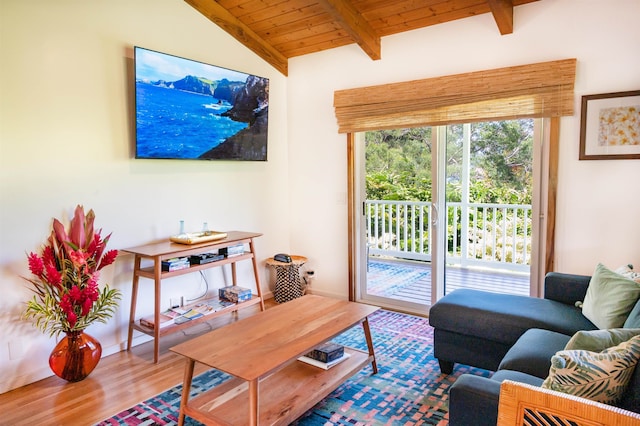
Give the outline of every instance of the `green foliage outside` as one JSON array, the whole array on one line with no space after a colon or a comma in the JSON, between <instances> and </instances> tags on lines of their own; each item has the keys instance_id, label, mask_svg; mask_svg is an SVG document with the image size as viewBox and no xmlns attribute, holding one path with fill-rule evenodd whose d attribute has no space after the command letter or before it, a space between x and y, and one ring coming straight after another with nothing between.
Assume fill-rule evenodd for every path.
<instances>
[{"instance_id":1,"label":"green foliage outside","mask_svg":"<svg viewBox=\"0 0 640 426\"><path fill-rule=\"evenodd\" d=\"M531 204L532 172L533 120L514 120L499 122L476 123L471 125L471 150L469 202L481 203ZM366 132L366 199L373 200L431 201L431 187L432 127L420 128L386 130ZM462 201L462 160L463 142L462 125L447 126L447 184L447 201Z\"/></svg>"},{"instance_id":2,"label":"green foliage outside","mask_svg":"<svg viewBox=\"0 0 640 426\"><path fill-rule=\"evenodd\" d=\"M498 122L475 123L470 125L469 203L531 205L532 199L533 175L532 171L533 139L533 120L515 120ZM366 133L366 200L407 201L431 201L432 189L431 165L432 157L432 127L375 131ZM482 226L469 228L468 244L478 243L493 233L497 236L503 232L497 225L505 222L508 229L514 228L521 246L526 239L521 237L530 234L530 217L515 217L507 210L482 207L469 209L469 223L486 223ZM463 198L462 190L463 172L463 124L447 126L446 159L446 194L448 202L461 202ZM404 207L398 204L385 212L384 216L378 218L378 230L384 225L387 232L390 224L395 231L398 219L402 228L397 241L397 250L423 252L418 246L428 247L428 221L422 221L422 241L409 238L404 242L404 226L408 228L408 236L417 236L419 219L403 211ZM447 213L449 253L460 255L462 218L460 209L449 208ZM473 258L512 261L512 251L507 249L506 259L498 259L501 248L485 245L485 252L473 250ZM525 253L522 258L528 258L529 248L518 247L518 253ZM374 234L375 223L371 223L370 235ZM493 229L494 220L498 229ZM520 263L529 261L520 259Z\"/></svg>"}]
</instances>

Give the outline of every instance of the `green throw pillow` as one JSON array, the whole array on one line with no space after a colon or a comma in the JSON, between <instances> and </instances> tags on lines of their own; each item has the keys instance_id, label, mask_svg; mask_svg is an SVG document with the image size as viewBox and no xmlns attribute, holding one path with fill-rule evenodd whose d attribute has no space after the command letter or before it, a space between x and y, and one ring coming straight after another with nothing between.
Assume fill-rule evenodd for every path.
<instances>
[{"instance_id":1,"label":"green throw pillow","mask_svg":"<svg viewBox=\"0 0 640 426\"><path fill-rule=\"evenodd\" d=\"M640 285L634 281L624 277L608 269L603 264L598 264L590 281L582 307L582 311L584 316L601 329L619 328L623 326L629 314L640 297Z\"/></svg>"},{"instance_id":2,"label":"green throw pillow","mask_svg":"<svg viewBox=\"0 0 640 426\"><path fill-rule=\"evenodd\" d=\"M618 329L596 330L584 330L576 332L565 346L564 350L585 350L595 352L599 352L627 341L633 337L640 334L640 328L616 328Z\"/></svg>"},{"instance_id":3,"label":"green throw pillow","mask_svg":"<svg viewBox=\"0 0 640 426\"><path fill-rule=\"evenodd\" d=\"M559 351L552 357L549 375L543 383L541 387L608 404L616 402L624 393L640 357L640 334L621 344L598 353L584 350L571 350Z\"/></svg>"}]
</instances>

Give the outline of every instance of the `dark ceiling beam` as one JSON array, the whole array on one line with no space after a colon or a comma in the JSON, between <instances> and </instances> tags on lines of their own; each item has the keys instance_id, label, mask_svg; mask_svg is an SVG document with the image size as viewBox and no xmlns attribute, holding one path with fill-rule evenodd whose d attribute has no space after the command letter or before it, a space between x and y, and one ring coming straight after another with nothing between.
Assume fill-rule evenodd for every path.
<instances>
[{"instance_id":1,"label":"dark ceiling beam","mask_svg":"<svg viewBox=\"0 0 640 426\"><path fill-rule=\"evenodd\" d=\"M501 35L509 34L513 33L513 0L486 0L489 6L499 29Z\"/></svg>"},{"instance_id":2,"label":"dark ceiling beam","mask_svg":"<svg viewBox=\"0 0 640 426\"><path fill-rule=\"evenodd\" d=\"M375 31L353 6L350 0L321 0L319 3L323 5L332 18L341 25L360 47L371 59L376 60L381 59L381 42L380 38Z\"/></svg>"},{"instance_id":3,"label":"dark ceiling beam","mask_svg":"<svg viewBox=\"0 0 640 426\"><path fill-rule=\"evenodd\" d=\"M279 71L286 76L288 75L288 59L248 27L236 18L228 11L213 0L184 0L189 4L214 23L220 27Z\"/></svg>"}]
</instances>

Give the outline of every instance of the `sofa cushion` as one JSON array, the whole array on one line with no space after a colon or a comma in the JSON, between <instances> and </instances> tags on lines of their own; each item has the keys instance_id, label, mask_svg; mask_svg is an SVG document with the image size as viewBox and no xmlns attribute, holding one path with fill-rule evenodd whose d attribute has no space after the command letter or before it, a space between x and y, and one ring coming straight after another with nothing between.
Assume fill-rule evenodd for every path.
<instances>
[{"instance_id":1,"label":"sofa cushion","mask_svg":"<svg viewBox=\"0 0 640 426\"><path fill-rule=\"evenodd\" d=\"M596 330L584 330L576 332L571 338L564 348L566 350L584 350L598 352L617 345L628 340L637 335L640 335L640 328L636 329L632 329L618 328L619 329Z\"/></svg>"},{"instance_id":2,"label":"sofa cushion","mask_svg":"<svg viewBox=\"0 0 640 426\"><path fill-rule=\"evenodd\" d=\"M498 404L500 389L500 383L485 377L477 376L473 374L462 374L453 384L449 390L449 426L489 425L494 426L497 424L498 409Z\"/></svg>"},{"instance_id":3,"label":"sofa cushion","mask_svg":"<svg viewBox=\"0 0 640 426\"><path fill-rule=\"evenodd\" d=\"M552 331L539 329L530 329L523 334L509 350L499 365L498 370L513 370L529 374L543 379L548 376L551 365L551 359L558 351L563 350L571 338L570 336Z\"/></svg>"},{"instance_id":4,"label":"sofa cushion","mask_svg":"<svg viewBox=\"0 0 640 426\"><path fill-rule=\"evenodd\" d=\"M634 281L608 269L603 264L598 264L589 284L582 307L583 315L601 329L617 328L622 327L634 306L640 298L640 285Z\"/></svg>"},{"instance_id":5,"label":"sofa cushion","mask_svg":"<svg viewBox=\"0 0 640 426\"><path fill-rule=\"evenodd\" d=\"M640 335L607 350L600 352L594 352L582 350L569 350L561 351L552 357L549 375L543 383L542 387L609 404L614 403L622 398L640 357Z\"/></svg>"},{"instance_id":6,"label":"sofa cushion","mask_svg":"<svg viewBox=\"0 0 640 426\"><path fill-rule=\"evenodd\" d=\"M625 328L640 328L640 300L638 300L633 308L629 314L623 326Z\"/></svg>"},{"instance_id":7,"label":"sofa cushion","mask_svg":"<svg viewBox=\"0 0 640 426\"><path fill-rule=\"evenodd\" d=\"M501 370L494 373L491 379L500 383L501 383L505 380L510 380L528 384L535 386L541 386L543 382L541 378L518 371L508 370Z\"/></svg>"},{"instance_id":8,"label":"sofa cushion","mask_svg":"<svg viewBox=\"0 0 640 426\"><path fill-rule=\"evenodd\" d=\"M550 272L545 275L544 282L544 298L564 303L570 305L575 305L576 301L583 301L586 294L591 277L584 275L569 274L557 272Z\"/></svg>"},{"instance_id":9,"label":"sofa cushion","mask_svg":"<svg viewBox=\"0 0 640 426\"><path fill-rule=\"evenodd\" d=\"M574 306L551 300L524 296L501 294L469 289L458 289L448 294L432 306L429 315L431 325L436 328L464 335L469 335L495 342L511 345L526 331L531 328L547 329L571 336L578 330L587 330L596 329L595 325L583 316L580 310Z\"/></svg>"},{"instance_id":10,"label":"sofa cushion","mask_svg":"<svg viewBox=\"0 0 640 426\"><path fill-rule=\"evenodd\" d=\"M630 380L626 391L623 395L618 405L621 408L629 410L640 414L640 361L639 361Z\"/></svg>"}]
</instances>

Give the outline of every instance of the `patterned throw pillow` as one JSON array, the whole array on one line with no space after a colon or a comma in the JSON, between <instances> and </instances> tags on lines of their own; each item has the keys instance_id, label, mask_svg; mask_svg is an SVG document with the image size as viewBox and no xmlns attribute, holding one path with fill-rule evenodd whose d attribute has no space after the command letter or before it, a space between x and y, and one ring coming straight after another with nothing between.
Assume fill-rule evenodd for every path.
<instances>
[{"instance_id":1,"label":"patterned throw pillow","mask_svg":"<svg viewBox=\"0 0 640 426\"><path fill-rule=\"evenodd\" d=\"M621 397L625 390L640 358L640 334L623 343L598 353L584 350L566 350L557 352L552 358L549 376L543 382L542 387L604 403L614 403Z\"/></svg>"},{"instance_id":2,"label":"patterned throw pillow","mask_svg":"<svg viewBox=\"0 0 640 426\"><path fill-rule=\"evenodd\" d=\"M638 283L640 283L640 272L633 270L633 265L629 264L619 267L613 272L617 273Z\"/></svg>"}]
</instances>

